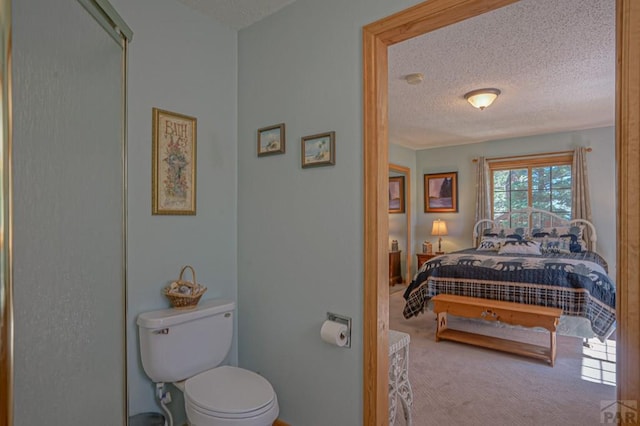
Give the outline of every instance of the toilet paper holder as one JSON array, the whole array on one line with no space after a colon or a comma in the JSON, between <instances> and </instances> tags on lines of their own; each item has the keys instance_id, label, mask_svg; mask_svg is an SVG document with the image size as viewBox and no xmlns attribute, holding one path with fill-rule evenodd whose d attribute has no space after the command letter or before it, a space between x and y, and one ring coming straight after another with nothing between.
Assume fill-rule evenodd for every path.
<instances>
[{"instance_id":1,"label":"toilet paper holder","mask_svg":"<svg viewBox=\"0 0 640 426\"><path fill-rule=\"evenodd\" d=\"M347 341L344 347L351 348L351 327L352 319L349 317L329 312L327 312L327 320L333 321L347 326L347 337L346 335Z\"/></svg>"}]
</instances>

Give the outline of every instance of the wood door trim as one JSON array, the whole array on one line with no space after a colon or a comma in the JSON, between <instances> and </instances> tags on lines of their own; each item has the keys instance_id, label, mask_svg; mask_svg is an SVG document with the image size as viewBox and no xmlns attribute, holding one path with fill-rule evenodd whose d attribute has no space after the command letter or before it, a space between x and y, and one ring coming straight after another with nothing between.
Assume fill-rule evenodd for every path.
<instances>
[{"instance_id":1,"label":"wood door trim","mask_svg":"<svg viewBox=\"0 0 640 426\"><path fill-rule=\"evenodd\" d=\"M387 109L387 46L376 35L365 27L363 31L364 114L364 202L365 206L364 225L364 302L363 341L363 426L387 426L389 421L388 412L388 289L386 283L388 275L387 249L388 241L388 202L386 192L388 184L387 119L386 115ZM379 90L382 86L384 94Z\"/></svg>"},{"instance_id":2,"label":"wood door trim","mask_svg":"<svg viewBox=\"0 0 640 426\"><path fill-rule=\"evenodd\" d=\"M2 237L0 254L2 258L1 262L4 269L0 275L2 279L0 284L0 426L9 426L13 425L14 398L13 394L14 372L14 327L13 310L12 225L12 174L11 170L12 160L12 108L11 99L12 77L12 62L11 58L12 44L12 34L11 1L1 1L0 6L0 56L0 102L2 110L0 117L2 129L0 136L1 161L2 185L0 192L2 208L0 212L3 216L1 233Z\"/></svg>"},{"instance_id":3,"label":"wood door trim","mask_svg":"<svg viewBox=\"0 0 640 426\"><path fill-rule=\"evenodd\" d=\"M387 377L388 367L388 291L385 284L388 277L386 253L388 234L386 187L388 148L388 125L387 48L391 45L510 4L517 0L430 0L363 27L363 103L364 209L364 245L363 392L363 424L369 426L382 426L388 423ZM618 399L638 399L640 394L640 371L636 368L640 361L640 288L638 261L640 236L640 182L637 165L640 160L640 3L635 0L617 0L617 27L618 43L616 139L617 149L616 162L618 181L618 309L619 336L617 382Z\"/></svg>"},{"instance_id":4,"label":"wood door trim","mask_svg":"<svg viewBox=\"0 0 640 426\"><path fill-rule=\"evenodd\" d=\"M618 0L616 25L617 43L616 108L616 154L618 198L617 216L617 324L617 400L638 400L640 396L640 313L640 273L639 269L640 249L640 170L638 166L640 162L640 3L636 0Z\"/></svg>"}]
</instances>

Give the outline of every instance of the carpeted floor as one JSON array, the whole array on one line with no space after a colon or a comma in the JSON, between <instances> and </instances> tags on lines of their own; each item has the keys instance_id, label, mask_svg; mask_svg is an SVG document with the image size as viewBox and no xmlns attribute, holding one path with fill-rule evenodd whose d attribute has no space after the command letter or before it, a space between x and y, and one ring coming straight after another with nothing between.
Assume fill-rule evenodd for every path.
<instances>
[{"instance_id":1,"label":"carpeted floor","mask_svg":"<svg viewBox=\"0 0 640 426\"><path fill-rule=\"evenodd\" d=\"M604 346L597 339L591 340L592 349L584 348L580 338L558 336L558 352L554 368L541 361L454 342L435 342L435 314L429 312L408 320L402 316L404 301L401 290L390 294L390 328L409 333L411 337L410 350L410 377L414 398L412 413L414 426L441 425L470 426L581 425L600 425L600 413L601 401L615 401L615 341L610 341ZM450 317L449 327L544 345L548 345L548 333L521 329L517 330L500 328L465 319ZM405 425L401 409L396 420L396 425Z\"/></svg>"}]
</instances>

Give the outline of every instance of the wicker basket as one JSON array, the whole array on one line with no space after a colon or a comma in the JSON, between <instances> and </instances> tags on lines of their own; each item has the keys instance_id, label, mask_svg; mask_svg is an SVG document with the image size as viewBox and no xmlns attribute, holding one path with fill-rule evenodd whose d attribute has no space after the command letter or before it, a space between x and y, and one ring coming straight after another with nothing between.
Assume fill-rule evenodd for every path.
<instances>
[{"instance_id":1,"label":"wicker basket","mask_svg":"<svg viewBox=\"0 0 640 426\"><path fill-rule=\"evenodd\" d=\"M195 270L190 265L186 265L181 269L178 281L172 282L170 286L164 288L163 293L169 300L173 308L180 309L192 309L196 307L202 295L206 292L207 288L197 284ZM193 282L183 280L183 274L187 268L191 270ZM183 287L187 287L191 290L191 294L185 294L170 290Z\"/></svg>"}]
</instances>

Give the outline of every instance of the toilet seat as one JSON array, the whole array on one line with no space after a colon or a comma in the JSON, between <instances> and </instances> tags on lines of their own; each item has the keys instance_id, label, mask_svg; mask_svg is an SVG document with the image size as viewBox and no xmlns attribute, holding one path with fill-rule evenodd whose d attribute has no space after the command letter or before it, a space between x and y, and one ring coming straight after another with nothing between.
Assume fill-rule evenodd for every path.
<instances>
[{"instance_id":1,"label":"toilet seat","mask_svg":"<svg viewBox=\"0 0 640 426\"><path fill-rule=\"evenodd\" d=\"M185 402L198 412L208 417L231 419L238 419L255 417L272 410L277 403L275 393L270 383L261 376L248 370L230 366L222 366L204 372L186 380L184 387Z\"/></svg>"},{"instance_id":2,"label":"toilet seat","mask_svg":"<svg viewBox=\"0 0 640 426\"><path fill-rule=\"evenodd\" d=\"M261 409L250 412L240 413L222 413L205 410L189 401L185 403L187 411L192 416L188 418L193 418L196 413L200 418L224 420L235 422L241 422L245 420L261 419L261 418L265 417L269 418L269 425L273 422L277 416L279 409L276 398L271 403Z\"/></svg>"}]
</instances>

